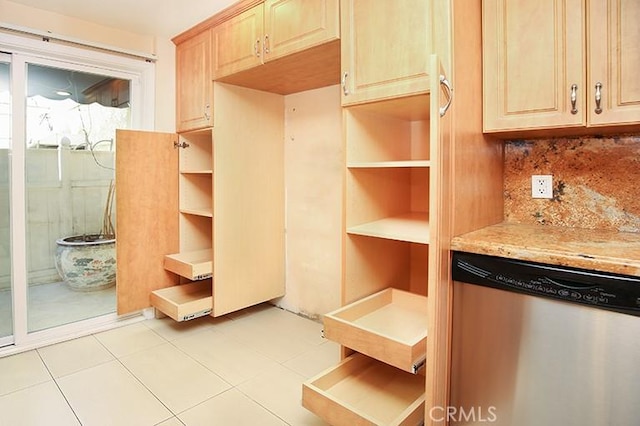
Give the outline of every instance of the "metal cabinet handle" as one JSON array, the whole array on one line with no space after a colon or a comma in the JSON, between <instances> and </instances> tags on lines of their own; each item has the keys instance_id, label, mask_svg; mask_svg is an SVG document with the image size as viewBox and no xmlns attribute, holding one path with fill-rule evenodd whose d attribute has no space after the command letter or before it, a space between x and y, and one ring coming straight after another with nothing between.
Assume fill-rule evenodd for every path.
<instances>
[{"instance_id":1,"label":"metal cabinet handle","mask_svg":"<svg viewBox=\"0 0 640 426\"><path fill-rule=\"evenodd\" d=\"M595 98L596 106L595 110L594 110L596 114L600 114L602 113L601 102L601 98L602 84L598 81L595 86Z\"/></svg>"},{"instance_id":2,"label":"metal cabinet handle","mask_svg":"<svg viewBox=\"0 0 640 426\"><path fill-rule=\"evenodd\" d=\"M447 98L447 103L443 106L439 108L439 112L440 118L444 116L448 110L451 104L453 96L452 88L449 82L445 76L440 74L439 78L440 84L444 86L447 90L446 94Z\"/></svg>"},{"instance_id":3,"label":"metal cabinet handle","mask_svg":"<svg viewBox=\"0 0 640 426\"><path fill-rule=\"evenodd\" d=\"M577 98L577 91L578 87L577 84L572 84L571 87L571 93L570 97L572 109L571 110L571 114L575 115L576 114L578 113L578 109L576 108Z\"/></svg>"},{"instance_id":4,"label":"metal cabinet handle","mask_svg":"<svg viewBox=\"0 0 640 426\"><path fill-rule=\"evenodd\" d=\"M205 105L204 116L207 121L210 120L210 104L208 103Z\"/></svg>"},{"instance_id":5,"label":"metal cabinet handle","mask_svg":"<svg viewBox=\"0 0 640 426\"><path fill-rule=\"evenodd\" d=\"M270 52L269 41L269 37L267 33L264 37L264 44L263 46L264 54L269 54Z\"/></svg>"},{"instance_id":6,"label":"metal cabinet handle","mask_svg":"<svg viewBox=\"0 0 640 426\"><path fill-rule=\"evenodd\" d=\"M344 72L343 75L341 83L342 84L343 94L348 97L349 93L347 86L347 82L348 72Z\"/></svg>"},{"instance_id":7,"label":"metal cabinet handle","mask_svg":"<svg viewBox=\"0 0 640 426\"><path fill-rule=\"evenodd\" d=\"M258 58L259 57L261 56L260 49L260 39L257 39L254 45L254 48L255 54Z\"/></svg>"},{"instance_id":8,"label":"metal cabinet handle","mask_svg":"<svg viewBox=\"0 0 640 426\"><path fill-rule=\"evenodd\" d=\"M173 144L174 149L178 148L182 148L184 149L190 146L189 143L185 142L186 141L178 142L174 141Z\"/></svg>"}]
</instances>

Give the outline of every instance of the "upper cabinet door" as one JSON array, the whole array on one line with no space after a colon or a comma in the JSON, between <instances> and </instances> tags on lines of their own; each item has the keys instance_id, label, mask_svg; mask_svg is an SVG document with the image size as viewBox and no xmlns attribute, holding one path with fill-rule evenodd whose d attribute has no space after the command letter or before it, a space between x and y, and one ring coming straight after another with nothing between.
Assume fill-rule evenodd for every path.
<instances>
[{"instance_id":1,"label":"upper cabinet door","mask_svg":"<svg viewBox=\"0 0 640 426\"><path fill-rule=\"evenodd\" d=\"M264 62L339 38L339 0L266 0L264 4L264 23L265 31L263 44Z\"/></svg>"},{"instance_id":2,"label":"upper cabinet door","mask_svg":"<svg viewBox=\"0 0 640 426\"><path fill-rule=\"evenodd\" d=\"M432 51L431 35L430 2L423 0L374 1L361 0L341 0L341 61L343 85L342 105L347 105L408 95L429 92L429 58Z\"/></svg>"},{"instance_id":3,"label":"upper cabinet door","mask_svg":"<svg viewBox=\"0 0 640 426\"><path fill-rule=\"evenodd\" d=\"M616 125L640 122L640 79L638 75L640 68L640 2L632 0L589 0L589 85L587 92L590 98L589 117L590 124L598 126L605 125ZM599 85L600 109L596 100L596 85Z\"/></svg>"},{"instance_id":4,"label":"upper cabinet door","mask_svg":"<svg viewBox=\"0 0 640 426\"><path fill-rule=\"evenodd\" d=\"M212 81L211 58L211 30L207 30L176 46L177 104L177 128L179 132L209 127L213 126L212 113Z\"/></svg>"},{"instance_id":5,"label":"upper cabinet door","mask_svg":"<svg viewBox=\"0 0 640 426\"><path fill-rule=\"evenodd\" d=\"M263 60L262 55L263 48L262 44L263 26L263 4L260 4L220 24L213 28L213 69L214 79L218 79L261 64Z\"/></svg>"},{"instance_id":6,"label":"upper cabinet door","mask_svg":"<svg viewBox=\"0 0 640 426\"><path fill-rule=\"evenodd\" d=\"M586 125L585 109L587 92L584 68L585 58L584 32L585 12L582 0L484 0L483 5L483 38L484 128L485 132L578 126ZM575 100L575 108L572 102L572 95Z\"/></svg>"}]
</instances>

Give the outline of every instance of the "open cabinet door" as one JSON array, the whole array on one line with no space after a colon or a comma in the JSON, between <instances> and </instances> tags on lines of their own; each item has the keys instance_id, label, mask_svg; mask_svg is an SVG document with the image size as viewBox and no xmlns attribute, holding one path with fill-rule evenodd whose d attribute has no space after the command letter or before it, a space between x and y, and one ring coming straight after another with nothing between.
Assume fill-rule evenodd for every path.
<instances>
[{"instance_id":1,"label":"open cabinet door","mask_svg":"<svg viewBox=\"0 0 640 426\"><path fill-rule=\"evenodd\" d=\"M432 83L431 87L430 150L431 165L430 196L430 232L428 286L428 331L426 361L426 376L425 425L446 424L446 416L449 397L450 339L450 322L452 295L450 252L452 204L452 136L451 132L452 126L452 90L437 56L432 54L431 67Z\"/></svg>"},{"instance_id":2,"label":"open cabinet door","mask_svg":"<svg viewBox=\"0 0 640 426\"><path fill-rule=\"evenodd\" d=\"M120 315L140 310L150 306L150 293L154 290L178 284L178 276L163 269L164 254L174 253L179 250L178 181L178 151L173 145L177 138L175 134L122 130L116 132L116 206L117 312Z\"/></svg>"},{"instance_id":3,"label":"open cabinet door","mask_svg":"<svg viewBox=\"0 0 640 426\"><path fill-rule=\"evenodd\" d=\"M282 296L285 292L284 257L284 96L217 82L214 85L214 191L214 252L213 315L218 316Z\"/></svg>"}]
</instances>

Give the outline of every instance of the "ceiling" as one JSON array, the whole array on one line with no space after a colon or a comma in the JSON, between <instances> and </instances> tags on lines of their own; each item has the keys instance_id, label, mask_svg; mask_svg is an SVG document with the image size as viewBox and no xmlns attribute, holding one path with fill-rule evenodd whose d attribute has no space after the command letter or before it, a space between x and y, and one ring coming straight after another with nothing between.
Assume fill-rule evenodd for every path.
<instances>
[{"instance_id":1,"label":"ceiling","mask_svg":"<svg viewBox=\"0 0 640 426\"><path fill-rule=\"evenodd\" d=\"M237 2L236 0L90 0L8 0L12 2L65 15L134 33L172 38L220 11Z\"/></svg>"}]
</instances>

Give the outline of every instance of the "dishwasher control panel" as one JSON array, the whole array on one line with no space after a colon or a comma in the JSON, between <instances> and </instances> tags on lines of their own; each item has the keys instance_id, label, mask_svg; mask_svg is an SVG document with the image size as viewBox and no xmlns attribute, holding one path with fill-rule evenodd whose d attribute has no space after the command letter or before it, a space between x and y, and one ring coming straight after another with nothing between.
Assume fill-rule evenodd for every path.
<instances>
[{"instance_id":1,"label":"dishwasher control panel","mask_svg":"<svg viewBox=\"0 0 640 426\"><path fill-rule=\"evenodd\" d=\"M462 252L453 252L452 277L456 281L536 296L545 297L576 303L633 315L640 316L640 277L614 274L568 267Z\"/></svg>"}]
</instances>

